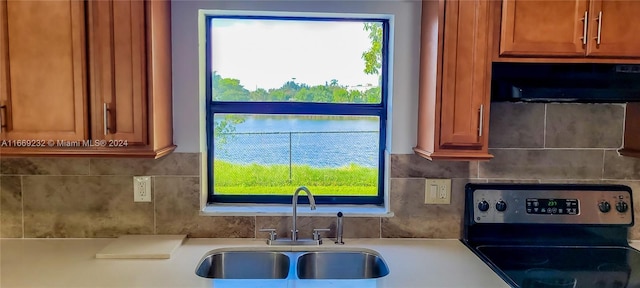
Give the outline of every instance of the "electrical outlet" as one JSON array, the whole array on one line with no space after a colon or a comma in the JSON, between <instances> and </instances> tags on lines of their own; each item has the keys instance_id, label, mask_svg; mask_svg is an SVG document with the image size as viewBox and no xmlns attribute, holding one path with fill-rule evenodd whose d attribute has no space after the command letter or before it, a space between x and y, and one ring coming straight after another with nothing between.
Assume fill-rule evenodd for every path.
<instances>
[{"instance_id":1,"label":"electrical outlet","mask_svg":"<svg viewBox=\"0 0 640 288\"><path fill-rule=\"evenodd\" d=\"M425 184L425 204L451 204L451 179L426 179Z\"/></svg>"},{"instance_id":2,"label":"electrical outlet","mask_svg":"<svg viewBox=\"0 0 640 288\"><path fill-rule=\"evenodd\" d=\"M134 202L151 202L151 176L133 176L134 196Z\"/></svg>"}]
</instances>

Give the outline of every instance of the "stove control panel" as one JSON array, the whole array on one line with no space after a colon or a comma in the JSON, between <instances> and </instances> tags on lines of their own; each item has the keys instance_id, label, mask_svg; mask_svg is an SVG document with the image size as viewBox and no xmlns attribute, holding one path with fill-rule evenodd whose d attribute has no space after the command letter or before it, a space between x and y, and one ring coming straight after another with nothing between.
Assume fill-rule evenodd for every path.
<instances>
[{"instance_id":1,"label":"stove control panel","mask_svg":"<svg viewBox=\"0 0 640 288\"><path fill-rule=\"evenodd\" d=\"M520 223L569 224L616 224L627 225L633 223L633 212L630 191L562 190L513 190L479 189L472 192L474 205L473 218L476 223Z\"/></svg>"}]
</instances>

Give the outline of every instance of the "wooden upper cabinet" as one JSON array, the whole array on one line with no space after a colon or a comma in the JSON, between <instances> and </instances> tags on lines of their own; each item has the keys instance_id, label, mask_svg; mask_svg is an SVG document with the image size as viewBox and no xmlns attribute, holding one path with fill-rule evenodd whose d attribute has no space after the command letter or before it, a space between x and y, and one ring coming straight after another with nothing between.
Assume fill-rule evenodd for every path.
<instances>
[{"instance_id":1,"label":"wooden upper cabinet","mask_svg":"<svg viewBox=\"0 0 640 288\"><path fill-rule=\"evenodd\" d=\"M502 25L500 41L500 55L563 56L580 56L584 54L587 32L587 26L583 18L588 15L588 0L580 0L539 1L521 0L503 0L502 5Z\"/></svg>"},{"instance_id":2,"label":"wooden upper cabinet","mask_svg":"<svg viewBox=\"0 0 640 288\"><path fill-rule=\"evenodd\" d=\"M86 121L87 110L84 2L71 0L66 1L57 0L53 1L0 1L0 108L2 127L0 137L5 140L81 140L88 138L88 129Z\"/></svg>"},{"instance_id":3,"label":"wooden upper cabinet","mask_svg":"<svg viewBox=\"0 0 640 288\"><path fill-rule=\"evenodd\" d=\"M147 116L146 61L145 30L145 6L143 1L89 1L89 44L92 103L93 121L93 134L95 139L118 140L127 140L127 145L144 145L147 141L146 116Z\"/></svg>"},{"instance_id":4,"label":"wooden upper cabinet","mask_svg":"<svg viewBox=\"0 0 640 288\"><path fill-rule=\"evenodd\" d=\"M617 57L640 57L640 24L637 20L640 13L640 1L616 0L591 0L590 7L589 39L586 54L590 56Z\"/></svg>"},{"instance_id":5,"label":"wooden upper cabinet","mask_svg":"<svg viewBox=\"0 0 640 288\"><path fill-rule=\"evenodd\" d=\"M616 0L559 0L555 1L537 0L503 0L500 32L499 55L535 58L548 57L601 58L640 58L640 25L636 22L637 15L640 15L640 1ZM599 58L592 60L598 62Z\"/></svg>"},{"instance_id":6,"label":"wooden upper cabinet","mask_svg":"<svg viewBox=\"0 0 640 288\"><path fill-rule=\"evenodd\" d=\"M89 1L88 8L89 25L90 87L92 134L94 139L106 140L107 146L100 149L100 154L105 155L136 157L160 157L174 150L172 131L171 45L170 4L168 0L129 1L115 0L103 1Z\"/></svg>"},{"instance_id":7,"label":"wooden upper cabinet","mask_svg":"<svg viewBox=\"0 0 640 288\"><path fill-rule=\"evenodd\" d=\"M485 115L485 105L488 110L488 103L485 96L488 86L487 69L490 65L489 57L486 57L489 43L488 31L489 23L487 13L489 4L485 1L466 1L451 1L447 3L445 20L447 19L444 29L443 76L441 104L441 114L440 147L449 147L480 148L483 144L483 130L482 126Z\"/></svg>"},{"instance_id":8,"label":"wooden upper cabinet","mask_svg":"<svg viewBox=\"0 0 640 288\"><path fill-rule=\"evenodd\" d=\"M2 147L0 156L89 156L160 157L174 150L172 135L170 1L166 0L115 0L93 1L62 0L40 1L0 1L0 108L3 123L1 139L28 140L54 140L54 147ZM61 140L70 140L69 146L57 144Z\"/></svg>"},{"instance_id":9,"label":"wooden upper cabinet","mask_svg":"<svg viewBox=\"0 0 640 288\"><path fill-rule=\"evenodd\" d=\"M488 131L491 64L490 59L491 36L489 0L454 0L450 1L423 1L421 48L418 142L414 150L417 154L430 159L465 160L479 160L493 158L488 152Z\"/></svg>"}]
</instances>

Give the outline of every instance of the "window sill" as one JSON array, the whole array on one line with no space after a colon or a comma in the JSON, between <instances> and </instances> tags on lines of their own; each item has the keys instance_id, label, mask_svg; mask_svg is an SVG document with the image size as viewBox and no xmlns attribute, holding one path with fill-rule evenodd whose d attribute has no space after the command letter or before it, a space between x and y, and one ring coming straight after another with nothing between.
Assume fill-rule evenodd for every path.
<instances>
[{"instance_id":1,"label":"window sill","mask_svg":"<svg viewBox=\"0 0 640 288\"><path fill-rule=\"evenodd\" d=\"M292 213L292 206L280 204L208 204L200 213L201 216L290 216ZM330 217L335 217L338 212L344 213L345 217L394 217L393 212L389 211L384 207L372 205L318 205L316 210L310 210L308 205L298 205L298 216L305 216Z\"/></svg>"}]
</instances>

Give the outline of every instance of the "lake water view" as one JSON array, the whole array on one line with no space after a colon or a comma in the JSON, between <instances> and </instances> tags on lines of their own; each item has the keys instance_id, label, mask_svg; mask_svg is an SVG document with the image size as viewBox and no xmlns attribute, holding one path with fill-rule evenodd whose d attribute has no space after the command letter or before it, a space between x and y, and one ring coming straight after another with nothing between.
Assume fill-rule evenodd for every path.
<instances>
[{"instance_id":1,"label":"lake water view","mask_svg":"<svg viewBox=\"0 0 640 288\"><path fill-rule=\"evenodd\" d=\"M235 125L235 133L221 135L226 138L226 143L221 143L220 137L216 137L214 151L216 159L238 164L246 164L253 163L266 165L275 164L295 165L300 164L316 167L340 167L355 164L374 168L378 166L379 135L379 122L377 117L371 116L345 117L329 117L298 115L268 116L246 116L245 121ZM224 119L224 114L220 118L216 117L216 121Z\"/></svg>"}]
</instances>

